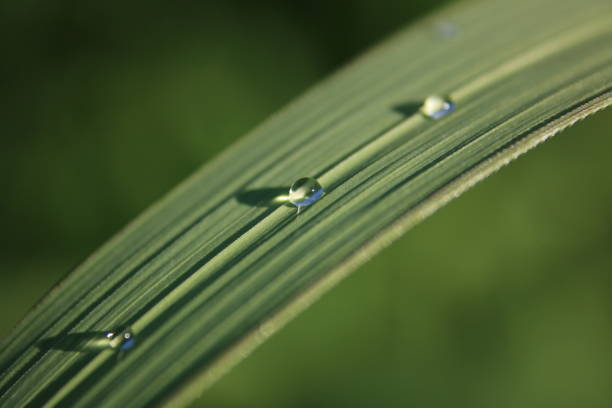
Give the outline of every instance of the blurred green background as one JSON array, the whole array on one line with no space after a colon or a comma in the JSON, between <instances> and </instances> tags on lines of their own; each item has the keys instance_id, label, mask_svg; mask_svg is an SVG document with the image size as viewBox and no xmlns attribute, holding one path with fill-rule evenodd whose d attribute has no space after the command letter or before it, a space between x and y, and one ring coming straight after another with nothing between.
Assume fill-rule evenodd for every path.
<instances>
[{"instance_id":1,"label":"blurred green background","mask_svg":"<svg viewBox=\"0 0 612 408\"><path fill-rule=\"evenodd\" d=\"M0 209L3 230L0 260L0 337L6 336L26 311L57 281L131 219L194 170L312 84L401 26L441 6L442 1L261 1L99 2L11 0L0 3L2 149L0 155L3 194ZM589 119L535 150L456 200L371 261L277 335L197 401L192 407L366 407L377 406L476 407L610 407L612 399L612 182L612 110Z\"/></svg>"}]
</instances>

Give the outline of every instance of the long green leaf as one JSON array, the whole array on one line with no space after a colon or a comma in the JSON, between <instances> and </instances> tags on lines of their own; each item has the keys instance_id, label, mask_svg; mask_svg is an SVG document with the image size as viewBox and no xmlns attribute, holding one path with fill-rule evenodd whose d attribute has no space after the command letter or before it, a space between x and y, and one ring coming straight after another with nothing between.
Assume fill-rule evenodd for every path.
<instances>
[{"instance_id":1,"label":"long green leaf","mask_svg":"<svg viewBox=\"0 0 612 408\"><path fill-rule=\"evenodd\" d=\"M612 5L607 0L518 2L465 2L448 9L403 32L320 85L236 144L140 217L72 273L20 325L2 347L0 357L0 403L4 406L146 406L156 403L180 404L190 401L249 352L358 265L415 224L489 174L557 132L612 103ZM120 356L112 349L88 353L79 345L64 348L65 340L126 325L135 331L137 346ZM275 204L269 194L287 190L293 181L304 176L315 176L326 190L326 196L297 215L294 206ZM436 121L422 116L416 109L428 95L447 95L457 106L456 111Z\"/></svg>"}]
</instances>

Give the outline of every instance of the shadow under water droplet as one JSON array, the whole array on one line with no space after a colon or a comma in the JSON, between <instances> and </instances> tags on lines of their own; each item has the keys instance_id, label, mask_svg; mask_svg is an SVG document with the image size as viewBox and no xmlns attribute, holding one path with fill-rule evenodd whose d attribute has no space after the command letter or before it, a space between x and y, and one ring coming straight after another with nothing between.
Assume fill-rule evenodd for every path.
<instances>
[{"instance_id":1,"label":"shadow under water droplet","mask_svg":"<svg viewBox=\"0 0 612 408\"><path fill-rule=\"evenodd\" d=\"M279 206L288 202L288 195L289 187L271 187L269 188L264 188L242 191L235 195L236 199L241 203L252 206L261 207L272 207Z\"/></svg>"},{"instance_id":2,"label":"shadow under water droplet","mask_svg":"<svg viewBox=\"0 0 612 408\"><path fill-rule=\"evenodd\" d=\"M404 116L407 117L414 115L418 113L422 105L422 102L407 102L405 103L399 104L392 107L394 111L399 113Z\"/></svg>"},{"instance_id":3,"label":"shadow under water droplet","mask_svg":"<svg viewBox=\"0 0 612 408\"><path fill-rule=\"evenodd\" d=\"M106 332L95 332L91 332L71 333L69 334L44 338L37 343L37 347L43 351L50 350L77 351L80 352L96 352L108 348L108 342L105 338Z\"/></svg>"}]
</instances>

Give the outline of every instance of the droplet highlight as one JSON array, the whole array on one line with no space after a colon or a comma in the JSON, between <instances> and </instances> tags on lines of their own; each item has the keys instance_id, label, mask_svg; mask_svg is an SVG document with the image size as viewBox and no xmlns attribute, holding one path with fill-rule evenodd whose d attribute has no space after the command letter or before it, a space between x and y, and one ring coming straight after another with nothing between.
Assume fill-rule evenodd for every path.
<instances>
[{"instance_id":1,"label":"droplet highlight","mask_svg":"<svg viewBox=\"0 0 612 408\"><path fill-rule=\"evenodd\" d=\"M302 207L306 207L319 200L324 194L324 189L315 178L310 177L300 178L300 179L293 183L289 191L289 201L298 208L298 214Z\"/></svg>"},{"instance_id":2,"label":"droplet highlight","mask_svg":"<svg viewBox=\"0 0 612 408\"><path fill-rule=\"evenodd\" d=\"M451 101L449 99L440 97L440 96L433 95L426 98L420 110L421 113L425 116L432 119L438 119L447 115L451 113L455 110L455 104Z\"/></svg>"}]
</instances>

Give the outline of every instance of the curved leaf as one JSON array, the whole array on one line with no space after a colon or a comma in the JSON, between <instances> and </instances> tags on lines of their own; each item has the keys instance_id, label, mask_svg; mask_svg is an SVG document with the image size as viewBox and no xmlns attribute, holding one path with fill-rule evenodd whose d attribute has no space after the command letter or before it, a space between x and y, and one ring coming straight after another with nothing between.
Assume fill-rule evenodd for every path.
<instances>
[{"instance_id":1,"label":"curved leaf","mask_svg":"<svg viewBox=\"0 0 612 408\"><path fill-rule=\"evenodd\" d=\"M0 350L0 401L3 406L145 406L163 402L177 404L187 402L359 264L402 233L484 177L557 132L612 103L612 5L605 1L570 2L521 0L513 3L464 2L408 29L320 85L250 134L155 205L72 273L20 325ZM294 207L273 200L295 180L312 175L324 186L327 195L297 215ZM91 352L91 339L119 326L130 326L136 336L136 346L118 356L112 348ZM449 96L457 110L435 121L422 115L417 109L429 95Z\"/></svg>"}]
</instances>

